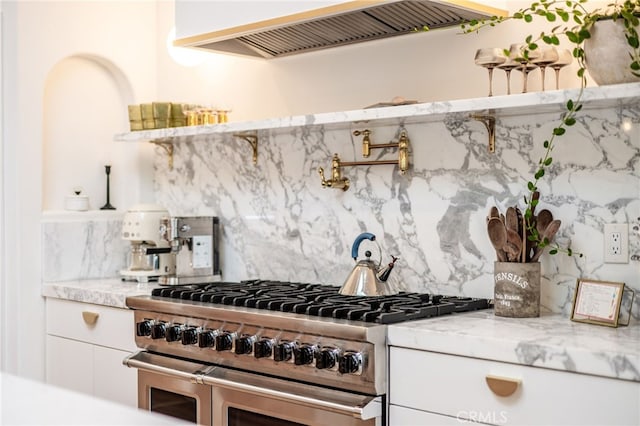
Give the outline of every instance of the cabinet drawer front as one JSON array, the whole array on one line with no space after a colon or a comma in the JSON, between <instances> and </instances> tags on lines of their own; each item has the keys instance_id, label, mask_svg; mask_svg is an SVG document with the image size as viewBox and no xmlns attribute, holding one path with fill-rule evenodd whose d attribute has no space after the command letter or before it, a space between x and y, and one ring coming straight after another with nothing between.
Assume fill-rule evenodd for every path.
<instances>
[{"instance_id":1,"label":"cabinet drawer front","mask_svg":"<svg viewBox=\"0 0 640 426\"><path fill-rule=\"evenodd\" d=\"M545 425L594 424L640 425L640 411L637 406L640 399L640 383L491 361L402 348L392 347L390 351L390 403L426 411L492 424L534 424ZM498 396L488 387L487 375L519 384L510 396Z\"/></svg>"},{"instance_id":2,"label":"cabinet drawer front","mask_svg":"<svg viewBox=\"0 0 640 426\"><path fill-rule=\"evenodd\" d=\"M48 298L46 302L47 334L59 336L99 345L132 352L136 349L134 338L134 319L133 310L123 309L52 298Z\"/></svg>"}]
</instances>

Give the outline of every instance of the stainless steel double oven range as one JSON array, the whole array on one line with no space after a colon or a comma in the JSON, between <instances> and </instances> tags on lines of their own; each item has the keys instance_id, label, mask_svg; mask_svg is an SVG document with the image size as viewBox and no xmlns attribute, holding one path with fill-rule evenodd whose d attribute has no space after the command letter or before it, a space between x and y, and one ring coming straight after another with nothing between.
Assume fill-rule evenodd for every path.
<instances>
[{"instance_id":1,"label":"stainless steel double oven range","mask_svg":"<svg viewBox=\"0 0 640 426\"><path fill-rule=\"evenodd\" d=\"M365 297L340 295L336 286L255 280L238 283L226 282L156 288L150 296L127 297L127 305L135 311L136 345L143 350L125 359L124 364L138 369L138 399L140 408L166 414L199 424L220 426L367 425L386 425L387 357L386 333L387 324L490 307L487 299L448 297L414 293L402 293L392 296Z\"/></svg>"}]
</instances>

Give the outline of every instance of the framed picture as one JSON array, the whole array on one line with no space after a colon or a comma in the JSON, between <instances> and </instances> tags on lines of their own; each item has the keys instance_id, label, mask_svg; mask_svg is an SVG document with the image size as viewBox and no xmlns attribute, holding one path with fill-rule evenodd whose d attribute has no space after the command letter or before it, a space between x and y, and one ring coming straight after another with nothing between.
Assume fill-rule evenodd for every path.
<instances>
[{"instance_id":1,"label":"framed picture","mask_svg":"<svg viewBox=\"0 0 640 426\"><path fill-rule=\"evenodd\" d=\"M617 327L621 303L625 287L625 283L601 281L584 279L578 279L577 282L573 304L571 320L608 326Z\"/></svg>"}]
</instances>

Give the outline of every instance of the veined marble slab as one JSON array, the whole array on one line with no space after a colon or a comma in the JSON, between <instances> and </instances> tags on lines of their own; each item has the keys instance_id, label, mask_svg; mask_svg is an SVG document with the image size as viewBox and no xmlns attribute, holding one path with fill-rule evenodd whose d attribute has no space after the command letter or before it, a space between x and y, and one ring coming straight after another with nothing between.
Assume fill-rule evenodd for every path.
<instances>
[{"instance_id":1,"label":"veined marble slab","mask_svg":"<svg viewBox=\"0 0 640 426\"><path fill-rule=\"evenodd\" d=\"M365 123L377 125L398 125L441 120L447 115L477 112L490 112L498 116L523 114L558 112L564 110L564 106L569 99L576 99L579 89L573 89L519 94L414 104L336 112L332 112L266 119L255 121L233 122L204 126L195 126L138 131L116 134L114 138L119 141L160 140L193 136L264 130L285 130L298 127L319 126L332 130L351 127L354 123ZM611 85L585 89L582 100L586 107L603 108L640 103L640 83L629 84Z\"/></svg>"},{"instance_id":2,"label":"veined marble slab","mask_svg":"<svg viewBox=\"0 0 640 426\"><path fill-rule=\"evenodd\" d=\"M493 311L479 311L390 325L388 331L388 341L390 345L422 350L573 372L636 381L640 382L640 325L636 324L615 328L574 322L558 314L543 314L538 318L508 318L495 316Z\"/></svg>"},{"instance_id":3,"label":"veined marble slab","mask_svg":"<svg viewBox=\"0 0 640 426\"><path fill-rule=\"evenodd\" d=\"M109 279L85 280L58 282L44 282L42 288L42 296L75 301L121 308L126 308L125 300L129 296L146 295L150 295L152 289L159 285L156 283L149 283L125 282L118 278L113 278Z\"/></svg>"}]
</instances>

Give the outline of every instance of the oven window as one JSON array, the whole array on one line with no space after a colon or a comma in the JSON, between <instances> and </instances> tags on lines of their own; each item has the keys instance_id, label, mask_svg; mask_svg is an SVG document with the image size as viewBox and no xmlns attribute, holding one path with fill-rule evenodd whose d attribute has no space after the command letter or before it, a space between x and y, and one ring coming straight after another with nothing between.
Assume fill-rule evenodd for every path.
<instances>
[{"instance_id":1,"label":"oven window","mask_svg":"<svg viewBox=\"0 0 640 426\"><path fill-rule=\"evenodd\" d=\"M195 398L190 397L156 388L151 388L150 397L150 411L167 415L195 423L197 422L197 402Z\"/></svg>"},{"instance_id":2,"label":"oven window","mask_svg":"<svg viewBox=\"0 0 640 426\"><path fill-rule=\"evenodd\" d=\"M255 426L304 426L302 424L279 419L257 413L247 411L232 407L228 407L228 426L244 426L248 425Z\"/></svg>"}]
</instances>

